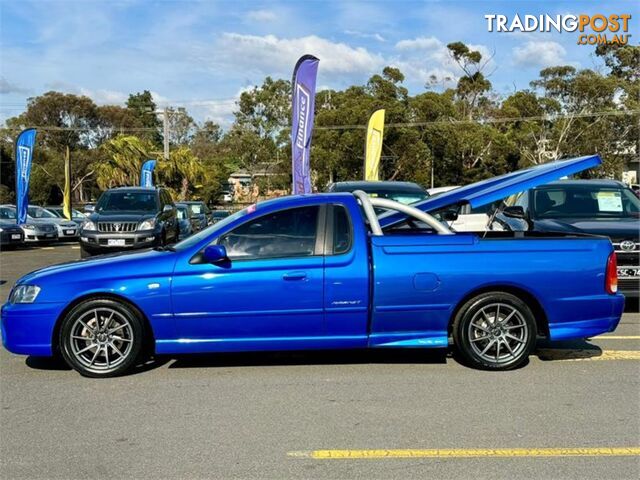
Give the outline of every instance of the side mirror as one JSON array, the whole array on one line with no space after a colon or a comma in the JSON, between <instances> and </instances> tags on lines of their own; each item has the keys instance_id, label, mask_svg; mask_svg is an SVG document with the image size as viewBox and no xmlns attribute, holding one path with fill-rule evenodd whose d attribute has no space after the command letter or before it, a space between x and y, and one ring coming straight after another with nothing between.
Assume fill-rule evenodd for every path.
<instances>
[{"instance_id":1,"label":"side mirror","mask_svg":"<svg viewBox=\"0 0 640 480\"><path fill-rule=\"evenodd\" d=\"M456 221L458 218L458 214L457 210L453 209L451 210L445 210L442 214L442 219L446 221Z\"/></svg>"},{"instance_id":2,"label":"side mirror","mask_svg":"<svg viewBox=\"0 0 640 480\"><path fill-rule=\"evenodd\" d=\"M205 262L213 264L224 262L229 260L227 255L226 248L221 245L211 245L206 247L203 253L202 257Z\"/></svg>"},{"instance_id":3,"label":"side mirror","mask_svg":"<svg viewBox=\"0 0 640 480\"><path fill-rule=\"evenodd\" d=\"M85 205L84 208L85 213L93 213L95 210L95 206L93 205Z\"/></svg>"},{"instance_id":4,"label":"side mirror","mask_svg":"<svg viewBox=\"0 0 640 480\"><path fill-rule=\"evenodd\" d=\"M171 212L174 210L174 206L170 204L166 204L163 209L163 211L164 213Z\"/></svg>"},{"instance_id":5,"label":"side mirror","mask_svg":"<svg viewBox=\"0 0 640 480\"><path fill-rule=\"evenodd\" d=\"M503 214L508 217L511 218L526 220L526 214L522 206L507 206L503 208Z\"/></svg>"}]
</instances>

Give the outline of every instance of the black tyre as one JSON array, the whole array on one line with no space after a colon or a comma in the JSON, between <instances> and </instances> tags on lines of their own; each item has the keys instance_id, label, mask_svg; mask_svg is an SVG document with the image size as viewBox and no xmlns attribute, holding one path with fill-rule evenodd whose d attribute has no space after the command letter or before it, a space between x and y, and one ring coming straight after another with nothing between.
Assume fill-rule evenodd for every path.
<instances>
[{"instance_id":1,"label":"black tyre","mask_svg":"<svg viewBox=\"0 0 640 480\"><path fill-rule=\"evenodd\" d=\"M86 250L83 246L81 246L80 251L80 258L88 258L92 256L92 254L91 252Z\"/></svg>"},{"instance_id":2,"label":"black tyre","mask_svg":"<svg viewBox=\"0 0 640 480\"><path fill-rule=\"evenodd\" d=\"M99 298L85 301L73 308L63 320L60 331L59 342L61 353L67 364L84 376L97 378L118 376L134 365L140 353L143 344L144 328L138 314L125 304L109 299Z\"/></svg>"},{"instance_id":3,"label":"black tyre","mask_svg":"<svg viewBox=\"0 0 640 480\"><path fill-rule=\"evenodd\" d=\"M466 302L458 312L453 322L453 333L454 343L464 362L474 368L489 370L508 370L517 368L526 362L535 345L537 332L535 319L529 307L519 298L509 293L497 292L489 292L480 295Z\"/></svg>"}]
</instances>

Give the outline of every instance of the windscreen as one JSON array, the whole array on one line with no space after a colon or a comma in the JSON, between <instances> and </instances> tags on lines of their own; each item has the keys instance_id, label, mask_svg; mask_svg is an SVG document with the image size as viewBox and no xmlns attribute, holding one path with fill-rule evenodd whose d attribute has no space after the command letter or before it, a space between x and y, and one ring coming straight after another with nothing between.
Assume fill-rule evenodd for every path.
<instances>
[{"instance_id":1,"label":"windscreen","mask_svg":"<svg viewBox=\"0 0 640 480\"><path fill-rule=\"evenodd\" d=\"M56 215L43 208L37 207L28 207L28 215L33 218L58 218Z\"/></svg>"},{"instance_id":2,"label":"windscreen","mask_svg":"<svg viewBox=\"0 0 640 480\"><path fill-rule=\"evenodd\" d=\"M137 212L154 212L158 210L156 196L155 192L119 192L113 191L104 193L98 202L95 210L98 212L118 211Z\"/></svg>"},{"instance_id":3,"label":"windscreen","mask_svg":"<svg viewBox=\"0 0 640 480\"><path fill-rule=\"evenodd\" d=\"M589 185L582 185L578 186L562 186L537 189L534 191L533 206L535 218L542 219L565 218L638 218L640 214L640 201L629 189L616 187Z\"/></svg>"}]
</instances>

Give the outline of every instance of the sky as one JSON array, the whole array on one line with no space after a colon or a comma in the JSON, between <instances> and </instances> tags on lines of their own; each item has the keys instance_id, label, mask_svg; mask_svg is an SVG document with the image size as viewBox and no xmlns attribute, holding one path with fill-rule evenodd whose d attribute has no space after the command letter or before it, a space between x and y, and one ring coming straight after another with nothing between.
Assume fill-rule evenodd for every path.
<instances>
[{"instance_id":1,"label":"sky","mask_svg":"<svg viewBox=\"0 0 640 480\"><path fill-rule=\"evenodd\" d=\"M602 64L593 54L594 47L578 45L576 32L550 33L488 32L486 14L515 15L621 13L633 14L630 31L634 45L640 40L640 2L622 0L605 2L555 0L551 1L486 0L466 1L355 1L277 0L273 1L117 0L0 0L0 122L22 112L28 98L52 90L88 95L98 104L123 104L130 93L150 90L159 106L184 106L198 121L213 120L227 127L232 120L235 102L241 92L261 83L265 76L290 79L297 58L309 52L320 59L317 87L339 89L354 84L361 84L388 65L399 67L406 77L405 84L413 95L425 91L425 84L434 74L439 88L450 86L461 73L447 53L446 43L461 41L480 51L488 62L484 69L497 92L504 95L527 87L543 67L568 63L578 68L602 69Z\"/></svg>"}]
</instances>

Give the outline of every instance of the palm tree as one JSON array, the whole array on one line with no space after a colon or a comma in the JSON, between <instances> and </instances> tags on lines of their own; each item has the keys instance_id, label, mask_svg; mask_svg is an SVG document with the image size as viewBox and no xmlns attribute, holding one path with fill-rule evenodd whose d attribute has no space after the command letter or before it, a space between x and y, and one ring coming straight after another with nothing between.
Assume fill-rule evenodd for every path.
<instances>
[{"instance_id":1,"label":"palm tree","mask_svg":"<svg viewBox=\"0 0 640 480\"><path fill-rule=\"evenodd\" d=\"M174 197L180 200L187 200L196 190L200 188L205 180L205 170L198 158L194 155L189 147L183 146L171 152L169 161L161 161L157 163L158 176L160 183L164 184L171 192Z\"/></svg>"},{"instance_id":2,"label":"palm tree","mask_svg":"<svg viewBox=\"0 0 640 480\"><path fill-rule=\"evenodd\" d=\"M135 136L120 135L102 144L101 148L105 151L107 158L95 164L96 178L98 186L102 189L106 189L118 186L129 186L138 185L140 181L140 173L142 165L149 157L149 153L151 146L148 142Z\"/></svg>"}]
</instances>

